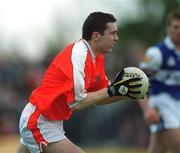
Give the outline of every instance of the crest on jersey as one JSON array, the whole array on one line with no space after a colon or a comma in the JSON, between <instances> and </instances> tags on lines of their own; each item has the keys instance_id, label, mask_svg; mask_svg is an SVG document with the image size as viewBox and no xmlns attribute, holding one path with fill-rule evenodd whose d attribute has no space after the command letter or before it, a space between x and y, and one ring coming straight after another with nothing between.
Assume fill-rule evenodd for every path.
<instances>
[{"instance_id":1,"label":"crest on jersey","mask_svg":"<svg viewBox=\"0 0 180 153\"><path fill-rule=\"evenodd\" d=\"M174 66L176 63L175 59L173 57L169 57L167 60L167 65L170 66Z\"/></svg>"}]
</instances>

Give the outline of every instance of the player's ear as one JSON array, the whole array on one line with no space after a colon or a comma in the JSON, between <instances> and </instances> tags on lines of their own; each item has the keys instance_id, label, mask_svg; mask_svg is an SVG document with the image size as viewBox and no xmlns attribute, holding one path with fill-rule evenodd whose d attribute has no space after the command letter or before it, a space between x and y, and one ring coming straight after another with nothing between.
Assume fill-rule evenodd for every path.
<instances>
[{"instance_id":1,"label":"player's ear","mask_svg":"<svg viewBox=\"0 0 180 153\"><path fill-rule=\"evenodd\" d=\"M97 32L93 32L92 35L92 39L94 40L98 40L99 36L99 33Z\"/></svg>"}]
</instances>

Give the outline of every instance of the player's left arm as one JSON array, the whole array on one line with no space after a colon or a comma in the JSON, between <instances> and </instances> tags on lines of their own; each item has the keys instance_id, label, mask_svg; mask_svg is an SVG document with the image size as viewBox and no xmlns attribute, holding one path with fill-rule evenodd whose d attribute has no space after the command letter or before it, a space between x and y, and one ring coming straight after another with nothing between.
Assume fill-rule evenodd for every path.
<instances>
[{"instance_id":1,"label":"player's left arm","mask_svg":"<svg viewBox=\"0 0 180 153\"><path fill-rule=\"evenodd\" d=\"M124 70L121 70L116 76L114 79L114 81L107 87L103 89L93 92L89 92L86 97L82 100L78 101L74 103L69 106L72 110L79 110L83 109L96 105L100 105L112 103L126 98L136 99L136 95L140 94L142 92L136 90L137 88L142 86L143 85L139 82L140 80L140 78L131 78L126 80L122 80L122 78L124 74ZM122 87L127 89L126 92L126 94L124 91L120 90Z\"/></svg>"},{"instance_id":2,"label":"player's left arm","mask_svg":"<svg viewBox=\"0 0 180 153\"><path fill-rule=\"evenodd\" d=\"M92 92L88 93L86 98L85 99L75 103L75 104L70 106L70 107L73 111L76 110L80 110L90 107L97 105L109 104L113 102L118 101L122 99L123 98L118 96L110 97L109 96L107 90L109 89L105 88L100 90L99 90L95 92Z\"/></svg>"}]
</instances>

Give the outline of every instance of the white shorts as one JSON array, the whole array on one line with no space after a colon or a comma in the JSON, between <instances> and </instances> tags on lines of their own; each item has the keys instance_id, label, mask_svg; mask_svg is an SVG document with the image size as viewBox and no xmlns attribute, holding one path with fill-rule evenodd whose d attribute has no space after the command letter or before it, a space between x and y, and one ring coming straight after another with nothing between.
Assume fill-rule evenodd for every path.
<instances>
[{"instance_id":1,"label":"white shorts","mask_svg":"<svg viewBox=\"0 0 180 153\"><path fill-rule=\"evenodd\" d=\"M25 107L21 115L19 126L20 133L21 137L21 143L28 147L31 153L38 153L42 152L42 145L48 146L48 143L55 142L59 141L65 138L66 138L65 133L63 129L63 121L55 121L49 120L41 115L39 111L37 110L35 106L34 106L30 103L28 103Z\"/></svg>"},{"instance_id":2,"label":"white shorts","mask_svg":"<svg viewBox=\"0 0 180 153\"><path fill-rule=\"evenodd\" d=\"M169 95L165 93L161 93L161 94L150 96L149 101L149 105L154 108L159 109L160 117L161 117L160 122L161 123L155 124L150 125L150 131L151 133L155 133L161 131L165 129L169 129L180 128L180 100L175 99Z\"/></svg>"}]
</instances>

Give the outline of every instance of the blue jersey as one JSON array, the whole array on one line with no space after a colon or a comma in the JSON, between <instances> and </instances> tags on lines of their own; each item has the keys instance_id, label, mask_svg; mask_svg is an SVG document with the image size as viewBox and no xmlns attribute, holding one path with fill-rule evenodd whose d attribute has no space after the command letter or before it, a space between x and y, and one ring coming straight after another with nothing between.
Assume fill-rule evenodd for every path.
<instances>
[{"instance_id":1,"label":"blue jersey","mask_svg":"<svg viewBox=\"0 0 180 153\"><path fill-rule=\"evenodd\" d=\"M172 49L168 48L164 42L163 42L159 44L155 47L159 48L160 52L161 52L162 60L161 66L157 71L155 76L152 80L151 84L152 86L150 94L153 95L154 95L165 92L169 94L173 97L177 99L180 99L180 57L175 49Z\"/></svg>"}]
</instances>

